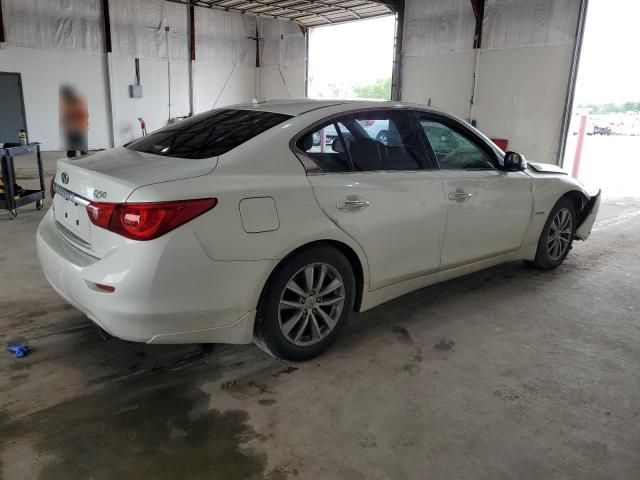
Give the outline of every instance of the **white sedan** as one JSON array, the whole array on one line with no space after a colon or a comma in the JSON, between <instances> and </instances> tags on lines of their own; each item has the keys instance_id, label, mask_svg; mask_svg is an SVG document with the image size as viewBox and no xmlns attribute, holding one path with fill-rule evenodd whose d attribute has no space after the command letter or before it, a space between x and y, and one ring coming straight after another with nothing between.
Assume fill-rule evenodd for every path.
<instances>
[{"instance_id":1,"label":"white sedan","mask_svg":"<svg viewBox=\"0 0 640 480\"><path fill-rule=\"evenodd\" d=\"M503 152L477 130L459 119L415 104L301 100L239 105L203 113L145 136L129 144L78 160L59 160L55 177L53 206L41 222L37 235L38 255L48 281L60 295L110 334L126 340L151 343L256 343L272 355L291 360L306 360L322 352L335 341L352 311L363 311L419 288L509 261L525 260L544 270L560 266L576 239L587 240L599 206L600 193L592 194L557 166L527 163L519 153ZM388 125L386 142L377 141L364 127L373 121ZM338 135L329 145L313 142L326 127Z\"/></svg>"}]
</instances>

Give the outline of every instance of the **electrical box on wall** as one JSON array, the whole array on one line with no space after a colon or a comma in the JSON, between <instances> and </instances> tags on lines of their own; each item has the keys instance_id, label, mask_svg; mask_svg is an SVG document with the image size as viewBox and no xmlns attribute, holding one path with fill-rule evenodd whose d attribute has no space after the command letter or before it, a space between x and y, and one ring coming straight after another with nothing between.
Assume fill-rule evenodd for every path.
<instances>
[{"instance_id":1,"label":"electrical box on wall","mask_svg":"<svg viewBox=\"0 0 640 480\"><path fill-rule=\"evenodd\" d=\"M142 98L143 96L143 89L142 85L138 84L133 84L129 86L130 93L130 97L133 98Z\"/></svg>"}]
</instances>

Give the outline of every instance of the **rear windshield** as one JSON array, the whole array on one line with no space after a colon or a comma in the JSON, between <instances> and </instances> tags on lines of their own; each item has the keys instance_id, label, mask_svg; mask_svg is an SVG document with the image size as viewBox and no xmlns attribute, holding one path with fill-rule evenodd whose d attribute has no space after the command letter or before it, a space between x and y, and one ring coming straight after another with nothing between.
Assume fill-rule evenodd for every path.
<instances>
[{"instance_id":1,"label":"rear windshield","mask_svg":"<svg viewBox=\"0 0 640 480\"><path fill-rule=\"evenodd\" d=\"M193 159L207 158L221 155L229 151L265 131L292 117L288 115L262 111L220 109L206 112L167 127L129 143L126 147L136 151L166 156Z\"/></svg>"}]
</instances>

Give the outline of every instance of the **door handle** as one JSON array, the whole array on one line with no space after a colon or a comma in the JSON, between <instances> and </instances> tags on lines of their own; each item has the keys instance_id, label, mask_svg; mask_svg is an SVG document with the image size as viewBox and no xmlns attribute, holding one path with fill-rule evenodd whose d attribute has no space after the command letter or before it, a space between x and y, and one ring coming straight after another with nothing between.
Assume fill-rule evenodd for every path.
<instances>
[{"instance_id":1,"label":"door handle","mask_svg":"<svg viewBox=\"0 0 640 480\"><path fill-rule=\"evenodd\" d=\"M356 211L361 210L369 206L370 202L363 198L354 195L350 195L338 201L336 205L338 209L346 211Z\"/></svg>"},{"instance_id":2,"label":"door handle","mask_svg":"<svg viewBox=\"0 0 640 480\"><path fill-rule=\"evenodd\" d=\"M461 203L466 201L470 199L473 195L473 194L464 191L460 189L457 190L453 192L449 192L448 196L449 200L454 201Z\"/></svg>"}]
</instances>

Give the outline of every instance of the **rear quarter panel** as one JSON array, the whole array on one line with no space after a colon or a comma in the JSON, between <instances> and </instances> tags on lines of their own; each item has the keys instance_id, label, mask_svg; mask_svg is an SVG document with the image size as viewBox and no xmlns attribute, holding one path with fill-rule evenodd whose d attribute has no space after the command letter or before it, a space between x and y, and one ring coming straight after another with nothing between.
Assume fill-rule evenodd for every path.
<instances>
[{"instance_id":1,"label":"rear quarter panel","mask_svg":"<svg viewBox=\"0 0 640 480\"><path fill-rule=\"evenodd\" d=\"M363 269L365 285L368 285L368 266L364 252L354 240L339 228L326 216L317 203L312 188L300 163L292 154L293 172L259 172L255 174L233 174L230 168L225 169L222 161L215 173L207 176L141 187L132 194L128 201L133 202L164 201L191 198L203 198L214 197L219 200L215 208L186 224L193 230L210 259L221 261L234 261L281 260L294 250L309 243L324 240L333 240L346 244L358 255ZM242 223L239 205L244 198L271 197L275 202L279 224L276 230L248 233Z\"/></svg>"}]
</instances>

